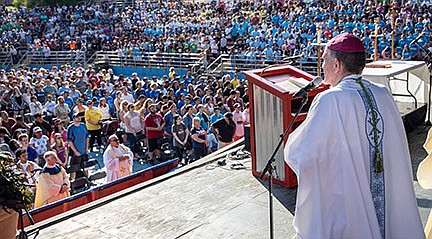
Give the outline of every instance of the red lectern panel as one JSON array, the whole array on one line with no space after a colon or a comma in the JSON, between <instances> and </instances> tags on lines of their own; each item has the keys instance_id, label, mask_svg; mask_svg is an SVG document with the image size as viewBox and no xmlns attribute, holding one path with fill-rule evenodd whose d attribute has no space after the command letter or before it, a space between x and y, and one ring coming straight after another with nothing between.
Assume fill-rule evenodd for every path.
<instances>
[{"instance_id":1,"label":"red lectern panel","mask_svg":"<svg viewBox=\"0 0 432 239\"><path fill-rule=\"evenodd\" d=\"M314 76L300 70L291 66L282 66L265 69L261 69L243 72L248 80L251 126L250 130L251 140L252 172L255 177L260 175L273 151L276 147L282 133L287 129L301 103L301 99L295 99L292 97L295 92L308 82L312 80ZM297 186L296 176L294 173L284 161L283 148L282 146L275 157L275 164L277 173L275 176L274 182L287 187L292 187ZM307 112L314 96L318 93L329 88L323 84L309 93L309 100L294 124L292 131L306 118Z\"/></svg>"}]
</instances>

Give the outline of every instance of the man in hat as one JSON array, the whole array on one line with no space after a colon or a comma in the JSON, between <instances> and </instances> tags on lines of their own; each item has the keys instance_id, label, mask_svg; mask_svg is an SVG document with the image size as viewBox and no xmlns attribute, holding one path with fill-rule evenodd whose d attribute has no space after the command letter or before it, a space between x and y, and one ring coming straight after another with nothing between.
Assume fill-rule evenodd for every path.
<instances>
[{"instance_id":1,"label":"man in hat","mask_svg":"<svg viewBox=\"0 0 432 239\"><path fill-rule=\"evenodd\" d=\"M314 98L307 119L290 135L285 148L285 159L297 175L298 185L296 212L294 220L294 226L299 238L402 238L424 238L423 231L414 193L411 164L405 132L399 112L391 94L385 87L371 82L361 76L365 63L366 56L363 44L359 38L349 33L343 33L329 41L323 56L323 69L326 83L330 84L332 88L319 94Z\"/></svg>"},{"instance_id":2,"label":"man in hat","mask_svg":"<svg viewBox=\"0 0 432 239\"><path fill-rule=\"evenodd\" d=\"M85 124L81 122L81 117L78 112L73 115L73 123L67 127L67 141L69 145L71 152L70 156L71 156L70 166L79 165L84 161L88 159L89 147L89 133ZM70 176L71 180L75 179L75 174L73 171Z\"/></svg>"},{"instance_id":3,"label":"man in hat","mask_svg":"<svg viewBox=\"0 0 432 239\"><path fill-rule=\"evenodd\" d=\"M45 162L44 161L43 156L49 149L50 151L50 146L49 137L43 134L42 132L42 128L37 126L33 130L33 135L34 135L30 140L29 145L33 147L36 151L40 160L38 162L40 166L43 166Z\"/></svg>"}]
</instances>

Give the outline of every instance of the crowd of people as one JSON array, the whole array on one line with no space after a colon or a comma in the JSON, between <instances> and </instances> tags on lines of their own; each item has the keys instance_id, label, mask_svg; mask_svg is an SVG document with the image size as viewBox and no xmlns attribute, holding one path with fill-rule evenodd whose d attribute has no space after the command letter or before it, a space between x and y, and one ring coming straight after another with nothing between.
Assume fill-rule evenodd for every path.
<instances>
[{"instance_id":1,"label":"crowd of people","mask_svg":"<svg viewBox=\"0 0 432 239\"><path fill-rule=\"evenodd\" d=\"M107 180L111 181L130 174L132 170L133 160L145 159L148 163L153 165L164 160L161 148L165 141L184 165L243 137L245 124L249 124L249 114L247 86L243 80L238 79L236 74L232 79L229 74L222 77L201 76L196 73L178 76L173 68L164 77L140 77L134 72L129 78L122 75L115 75L111 69L73 68L68 65L64 65L59 68L43 69L22 67L8 71L0 70L0 149L8 152L24 166L23 170L35 181L31 172L38 168L45 172L51 170L63 181L63 170L80 165L89 160L90 151L103 152L103 160L107 173ZM56 158L54 170L49 168L47 158ZM68 179L74 180L76 176L75 171L68 170Z\"/></svg>"},{"instance_id":2,"label":"crowd of people","mask_svg":"<svg viewBox=\"0 0 432 239\"><path fill-rule=\"evenodd\" d=\"M297 1L269 0L262 1L133 1L134 5L122 6L108 3L89 5L25 8L14 10L3 8L0 14L0 48L7 50L17 59L22 50L49 57L52 51L67 50L90 55L96 51L115 51L122 57L142 57L144 53L167 52L175 53L192 52L204 52L213 57L225 52L238 58L277 61L289 56L298 55L317 57L317 48L311 43L316 43L319 30L323 43L342 32L351 32L361 38L370 56L374 51L375 22L378 21L378 42L377 46L380 57L389 59L391 52L391 39L394 35L396 59L419 59L423 56L417 44L408 44L422 33L419 45L430 50L430 34L431 0L405 1L395 0L391 1L372 1Z\"/></svg>"}]
</instances>

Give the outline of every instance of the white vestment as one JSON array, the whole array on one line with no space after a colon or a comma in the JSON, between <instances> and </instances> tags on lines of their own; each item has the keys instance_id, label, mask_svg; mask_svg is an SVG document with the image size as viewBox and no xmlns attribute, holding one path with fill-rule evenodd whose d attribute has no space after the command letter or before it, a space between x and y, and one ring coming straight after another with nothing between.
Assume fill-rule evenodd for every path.
<instances>
[{"instance_id":1,"label":"white vestment","mask_svg":"<svg viewBox=\"0 0 432 239\"><path fill-rule=\"evenodd\" d=\"M352 79L360 76L353 75L347 77L336 86L315 96L306 119L289 137L285 149L285 159L298 177L298 190L294 226L297 232L298 238L347 238L351 239L382 238L371 193L371 149L374 145L370 114L366 114L366 106L359 92L364 92L358 83ZM385 239L415 239L424 238L424 235L414 192L411 163L406 136L400 115L392 96L385 87L362 80L366 88L370 90L378 111L378 124L380 143L384 169L385 207L385 215Z\"/></svg>"},{"instance_id":2,"label":"white vestment","mask_svg":"<svg viewBox=\"0 0 432 239\"><path fill-rule=\"evenodd\" d=\"M133 157L133 153L129 148L125 146L120 144L118 148L109 145L103 155L104 163L107 170L107 181L110 182L128 175L132 174ZM128 159L124 160L119 160L119 158L124 156L128 156Z\"/></svg>"}]
</instances>

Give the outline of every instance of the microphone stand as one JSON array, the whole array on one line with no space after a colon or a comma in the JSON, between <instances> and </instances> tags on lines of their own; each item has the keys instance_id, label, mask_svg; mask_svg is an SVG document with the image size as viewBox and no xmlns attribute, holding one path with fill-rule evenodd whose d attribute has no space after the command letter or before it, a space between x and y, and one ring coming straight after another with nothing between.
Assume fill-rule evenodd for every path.
<instances>
[{"instance_id":1,"label":"microphone stand","mask_svg":"<svg viewBox=\"0 0 432 239\"><path fill-rule=\"evenodd\" d=\"M268 160L266 165L260 176L260 179L263 179L264 175L268 172L268 181L269 179L268 186L269 198L270 232L270 239L274 239L274 235L273 212L273 194L272 190L273 184L273 172L277 173L275 165L274 166L275 157L277 153L282 145L286 136L287 136L291 129L300 112L301 112L303 108L306 104L308 100L307 92L302 89L298 92L302 98L301 104L296 113L290 124L284 133L280 135L280 139L277 146Z\"/></svg>"}]
</instances>

